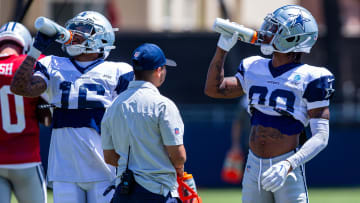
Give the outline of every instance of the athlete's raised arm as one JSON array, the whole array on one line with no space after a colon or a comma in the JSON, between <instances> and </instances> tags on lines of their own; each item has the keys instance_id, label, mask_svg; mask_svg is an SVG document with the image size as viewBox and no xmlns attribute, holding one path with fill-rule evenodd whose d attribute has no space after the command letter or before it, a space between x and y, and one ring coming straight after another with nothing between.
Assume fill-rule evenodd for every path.
<instances>
[{"instance_id":1,"label":"athlete's raised arm","mask_svg":"<svg viewBox=\"0 0 360 203\"><path fill-rule=\"evenodd\" d=\"M11 91L16 94L28 97L36 97L41 95L46 89L47 85L45 80L39 76L35 76L31 73L33 73L33 68L37 60L40 55L48 46L54 39L48 37L42 33L38 32L32 47L31 47L27 57L25 59L17 70L13 78L11 85Z\"/></svg>"},{"instance_id":2,"label":"athlete's raised arm","mask_svg":"<svg viewBox=\"0 0 360 203\"><path fill-rule=\"evenodd\" d=\"M221 35L218 42L218 46L216 50L215 54L211 62L208 70L204 93L210 97L217 98L235 98L240 96L244 94L243 90L239 81L234 76L230 77L224 77L224 63L226 56L227 52L236 44L238 38L238 34L234 33L233 37L228 37L224 35Z\"/></svg>"}]
</instances>

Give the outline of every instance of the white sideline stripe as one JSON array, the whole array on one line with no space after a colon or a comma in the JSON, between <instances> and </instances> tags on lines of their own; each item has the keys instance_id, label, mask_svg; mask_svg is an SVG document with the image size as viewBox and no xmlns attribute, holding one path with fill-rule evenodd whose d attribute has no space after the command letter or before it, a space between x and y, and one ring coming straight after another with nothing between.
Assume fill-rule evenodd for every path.
<instances>
[{"instance_id":1,"label":"white sideline stripe","mask_svg":"<svg viewBox=\"0 0 360 203\"><path fill-rule=\"evenodd\" d=\"M37 167L36 165L37 172L40 180L40 184L42 185L43 194L45 195L43 195L44 199L44 203L47 203L47 191L46 184L42 171L41 167L43 166L39 165Z\"/></svg>"},{"instance_id":2,"label":"white sideline stripe","mask_svg":"<svg viewBox=\"0 0 360 203\"><path fill-rule=\"evenodd\" d=\"M300 166L303 178L304 185L306 194L306 202L309 203L308 192L306 180L305 175L305 165L302 165Z\"/></svg>"}]
</instances>

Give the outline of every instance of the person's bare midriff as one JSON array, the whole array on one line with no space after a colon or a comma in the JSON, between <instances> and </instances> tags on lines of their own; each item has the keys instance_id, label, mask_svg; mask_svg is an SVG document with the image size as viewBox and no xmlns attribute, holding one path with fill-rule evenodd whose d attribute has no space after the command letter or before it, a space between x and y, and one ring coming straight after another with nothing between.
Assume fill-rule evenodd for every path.
<instances>
[{"instance_id":1,"label":"person's bare midriff","mask_svg":"<svg viewBox=\"0 0 360 203\"><path fill-rule=\"evenodd\" d=\"M263 158L270 158L278 156L293 150L298 146L300 133L299 134L289 135L283 134L277 129L270 127L265 127L261 125L252 126L250 134L249 145L252 152L257 156Z\"/></svg>"}]
</instances>

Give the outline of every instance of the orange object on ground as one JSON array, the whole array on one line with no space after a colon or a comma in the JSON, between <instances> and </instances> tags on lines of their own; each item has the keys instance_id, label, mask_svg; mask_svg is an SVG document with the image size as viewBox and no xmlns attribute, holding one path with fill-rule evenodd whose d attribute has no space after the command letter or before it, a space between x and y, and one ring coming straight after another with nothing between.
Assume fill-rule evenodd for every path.
<instances>
[{"instance_id":1,"label":"orange object on ground","mask_svg":"<svg viewBox=\"0 0 360 203\"><path fill-rule=\"evenodd\" d=\"M178 190L179 196L183 203L202 203L202 201L199 195L197 194L195 182L193 178L192 174L187 174L189 173L184 172L184 176L180 178L181 177L177 177L177 181L179 185Z\"/></svg>"},{"instance_id":2,"label":"orange object on ground","mask_svg":"<svg viewBox=\"0 0 360 203\"><path fill-rule=\"evenodd\" d=\"M221 174L222 180L228 183L235 184L237 184L241 183L243 176L244 171L243 167L244 163L244 157L242 153L240 152L228 152L226 157L225 160Z\"/></svg>"}]
</instances>

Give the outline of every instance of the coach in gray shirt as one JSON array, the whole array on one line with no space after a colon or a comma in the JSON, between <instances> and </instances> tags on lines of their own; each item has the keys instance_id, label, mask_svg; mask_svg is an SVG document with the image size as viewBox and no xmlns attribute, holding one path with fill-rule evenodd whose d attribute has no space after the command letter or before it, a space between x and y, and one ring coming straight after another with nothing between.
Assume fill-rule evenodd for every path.
<instances>
[{"instance_id":1,"label":"coach in gray shirt","mask_svg":"<svg viewBox=\"0 0 360 203\"><path fill-rule=\"evenodd\" d=\"M131 194L120 194L117 187L114 197L114 202L136 202L157 203L163 202L169 203L180 201L178 198L176 176L183 176L186 154L183 142L184 125L182 121L181 116L175 104L169 99L161 95L157 87L161 86L165 79L167 66L176 66L175 62L165 58L163 51L155 44L146 43L135 49L132 56L132 61L134 69L135 80L130 82L127 90L121 93L107 110L103 118L101 128L102 147L103 147L105 160L107 163L118 167L118 176L121 176L127 167L133 172L136 184L131 189Z\"/></svg>"}]
</instances>

